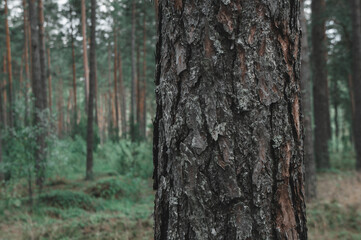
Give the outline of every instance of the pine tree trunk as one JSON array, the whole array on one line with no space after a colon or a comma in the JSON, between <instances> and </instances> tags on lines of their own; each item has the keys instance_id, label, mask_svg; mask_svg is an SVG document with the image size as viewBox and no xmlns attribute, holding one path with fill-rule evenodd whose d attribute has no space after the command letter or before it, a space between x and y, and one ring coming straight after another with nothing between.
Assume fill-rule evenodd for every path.
<instances>
[{"instance_id":1,"label":"pine tree trunk","mask_svg":"<svg viewBox=\"0 0 361 240\"><path fill-rule=\"evenodd\" d=\"M51 65L51 60L50 51L50 47L48 47L47 50L48 69L47 73L48 77L48 96L49 110L51 116L52 114L52 82Z\"/></svg>"},{"instance_id":2,"label":"pine tree trunk","mask_svg":"<svg viewBox=\"0 0 361 240\"><path fill-rule=\"evenodd\" d=\"M72 127L75 128L77 123L77 99L76 80L76 67L75 52L74 37L74 33L72 17L72 10L70 10L71 28L71 38L72 56L72 82L74 95L73 96L74 106L74 110L72 120ZM86 77L85 80L86 82Z\"/></svg>"},{"instance_id":3,"label":"pine tree trunk","mask_svg":"<svg viewBox=\"0 0 361 240\"><path fill-rule=\"evenodd\" d=\"M94 99L96 66L96 35L95 37L96 29L96 0L91 0L91 34L90 32L91 37L90 46L90 64L89 93L88 110L87 133L87 148L86 171L86 180L93 180L93 145L94 131L93 127L94 119Z\"/></svg>"},{"instance_id":4,"label":"pine tree trunk","mask_svg":"<svg viewBox=\"0 0 361 240\"><path fill-rule=\"evenodd\" d=\"M315 119L315 154L317 167L321 169L326 169L330 167L328 148L328 142L330 138L330 121L328 88L327 69L327 46L325 29L325 0L312 0L312 46L313 74L314 115Z\"/></svg>"},{"instance_id":5,"label":"pine tree trunk","mask_svg":"<svg viewBox=\"0 0 361 240\"><path fill-rule=\"evenodd\" d=\"M9 119L9 126L12 127L14 126L14 114L13 91L12 70L12 65L11 46L10 33L9 29L8 20L8 11L7 0L5 0L5 9L4 13L5 19L5 28L6 40L7 64L8 84L8 93L9 111L9 115L8 113Z\"/></svg>"},{"instance_id":6,"label":"pine tree trunk","mask_svg":"<svg viewBox=\"0 0 361 240\"><path fill-rule=\"evenodd\" d=\"M114 124L115 130L115 140L118 141L119 139L119 117L118 98L118 88L117 84L118 80L117 72L118 68L118 60L117 41L117 29L115 26L114 33L114 86L114 98L115 116L115 126Z\"/></svg>"},{"instance_id":7,"label":"pine tree trunk","mask_svg":"<svg viewBox=\"0 0 361 240\"><path fill-rule=\"evenodd\" d=\"M45 108L44 104L46 96L43 95L44 91L42 89L44 86L42 80L41 70L40 55L40 46L38 25L37 0L28 0L29 16L29 21L31 29L31 63L32 85L33 93L35 98L34 121L34 125L40 127L37 138L37 143L38 147L35 152L35 158L36 162L35 166L36 174L36 182L41 191L44 179L45 163L44 165L45 157L45 151L46 143L45 145L46 129L42 126L45 126L45 120L46 120L43 116Z\"/></svg>"},{"instance_id":8,"label":"pine tree trunk","mask_svg":"<svg viewBox=\"0 0 361 240\"><path fill-rule=\"evenodd\" d=\"M352 56L353 64L352 68L353 72L352 77L352 82L354 93L354 119L353 130L354 140L357 159L356 157L356 169L361 172L361 124L360 126L361 118L361 96L360 92L361 86L361 4L359 0L353 0L352 3L353 40L352 45Z\"/></svg>"},{"instance_id":9,"label":"pine tree trunk","mask_svg":"<svg viewBox=\"0 0 361 240\"><path fill-rule=\"evenodd\" d=\"M303 121L305 134L304 139L304 152L305 174L305 187L306 197L308 201L316 197L316 169L314 155L313 135L312 126L312 103L311 90L312 84L310 71L311 71L310 61L309 56L309 50L307 28L307 22L305 16L304 8L304 4L305 0L301 0L301 20L300 18L302 29L302 49L301 56L302 54L301 71L301 79L302 103L304 117Z\"/></svg>"},{"instance_id":10,"label":"pine tree trunk","mask_svg":"<svg viewBox=\"0 0 361 240\"><path fill-rule=\"evenodd\" d=\"M193 1L159 1L156 83L157 116L154 125L154 187L157 191L155 203L155 240L166 239L228 239L307 239L303 182L303 127L300 110L300 50L299 1L280 0L276 1L213 1L203 0Z\"/></svg>"},{"instance_id":11,"label":"pine tree trunk","mask_svg":"<svg viewBox=\"0 0 361 240\"><path fill-rule=\"evenodd\" d=\"M120 105L121 123L122 133L122 137L125 137L127 131L126 112L126 101L125 90L123 81L122 70L122 60L120 52L119 55L118 59L119 75L119 92L121 96L120 97Z\"/></svg>"},{"instance_id":12,"label":"pine tree trunk","mask_svg":"<svg viewBox=\"0 0 361 240\"><path fill-rule=\"evenodd\" d=\"M44 19L43 6L43 2L42 0L38 0L38 13L39 23L38 21L39 27L39 45L40 57L41 75L41 79L42 87L41 89L42 93L43 109L45 109L48 107L47 98L47 91L46 84L47 86L46 67L46 63L45 44L45 40Z\"/></svg>"},{"instance_id":13,"label":"pine tree trunk","mask_svg":"<svg viewBox=\"0 0 361 240\"><path fill-rule=\"evenodd\" d=\"M29 122L29 112L28 105L29 99L28 95L29 91L28 85L29 86L30 77L29 58L29 31L28 12L26 6L26 0L23 0L22 2L24 13L23 12L24 38L24 42L25 62L25 69L26 77L23 85L22 86L25 99L25 117L24 122L26 127L27 126Z\"/></svg>"},{"instance_id":14,"label":"pine tree trunk","mask_svg":"<svg viewBox=\"0 0 361 240\"><path fill-rule=\"evenodd\" d=\"M2 81L1 88L2 93L3 97L2 112L2 122L4 127L8 126L7 115L6 107L7 105L7 92L6 90L7 86L7 82L5 76L7 72L6 59L6 53L3 58L3 71L4 77Z\"/></svg>"},{"instance_id":15,"label":"pine tree trunk","mask_svg":"<svg viewBox=\"0 0 361 240\"><path fill-rule=\"evenodd\" d=\"M130 131L131 139L134 141L136 137L135 126L136 108L137 84L137 80L136 49L136 37L135 33L136 23L136 4L135 0L132 0L132 23L131 44L131 59L132 57L131 64L132 64L131 71L132 76L131 89L130 120Z\"/></svg>"},{"instance_id":16,"label":"pine tree trunk","mask_svg":"<svg viewBox=\"0 0 361 240\"><path fill-rule=\"evenodd\" d=\"M57 104L58 108L58 134L59 138L61 138L63 134L64 123L63 103L64 99L63 98L63 82L62 78L59 79L58 88L58 100Z\"/></svg>"},{"instance_id":17,"label":"pine tree trunk","mask_svg":"<svg viewBox=\"0 0 361 240\"><path fill-rule=\"evenodd\" d=\"M146 11L144 8L143 25L143 72L141 94L141 99L140 110L139 110L141 114L141 121L140 123L141 133L143 137L146 137L146 75L147 68L146 63Z\"/></svg>"},{"instance_id":18,"label":"pine tree trunk","mask_svg":"<svg viewBox=\"0 0 361 240\"><path fill-rule=\"evenodd\" d=\"M86 26L86 9L85 0L81 0L81 21L82 25L83 49L83 57L84 71L85 87L85 91L86 101L85 103L86 107L85 106L86 110L88 105L89 91L89 71L88 62L87 49L87 45Z\"/></svg>"}]
</instances>

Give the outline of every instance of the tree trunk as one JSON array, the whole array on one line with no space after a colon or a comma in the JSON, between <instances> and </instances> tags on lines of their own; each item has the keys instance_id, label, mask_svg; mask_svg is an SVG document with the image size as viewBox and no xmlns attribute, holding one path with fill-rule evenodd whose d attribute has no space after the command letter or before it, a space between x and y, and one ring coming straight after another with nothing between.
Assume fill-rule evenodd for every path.
<instances>
[{"instance_id":1,"label":"tree trunk","mask_svg":"<svg viewBox=\"0 0 361 240\"><path fill-rule=\"evenodd\" d=\"M7 86L7 82L5 76L7 72L6 57L6 53L3 58L3 71L4 77L1 85L1 89L3 97L2 112L2 122L4 127L8 126L7 115L6 107L7 105L7 92L6 90Z\"/></svg>"},{"instance_id":2,"label":"tree trunk","mask_svg":"<svg viewBox=\"0 0 361 240\"><path fill-rule=\"evenodd\" d=\"M131 89L131 101L130 122L130 133L132 141L134 141L136 137L135 124L136 110L137 112L136 108L137 82L137 75L136 54L136 37L135 33L136 23L136 4L135 0L132 0L132 23L131 44L131 66L132 64L131 71L132 76Z\"/></svg>"},{"instance_id":3,"label":"tree trunk","mask_svg":"<svg viewBox=\"0 0 361 240\"><path fill-rule=\"evenodd\" d=\"M58 90L58 100L57 104L58 108L58 134L59 138L61 138L63 134L63 130L64 126L63 122L64 122L63 104L64 99L63 98L63 82L62 78L59 79Z\"/></svg>"},{"instance_id":4,"label":"tree trunk","mask_svg":"<svg viewBox=\"0 0 361 240\"><path fill-rule=\"evenodd\" d=\"M74 128L76 127L77 119L77 100L76 81L76 65L75 54L74 37L74 33L72 17L72 10L70 11L71 27L71 36L72 54L72 68L73 90L74 94L73 96L74 106L74 110L72 120L72 127Z\"/></svg>"},{"instance_id":5,"label":"tree trunk","mask_svg":"<svg viewBox=\"0 0 361 240\"><path fill-rule=\"evenodd\" d=\"M41 191L43 185L44 177L45 163L44 165L45 155L45 148L46 146L45 141L46 133L46 129L44 129L45 123L45 119L43 115L45 108L44 104L46 95L44 97L42 88L44 87L41 76L40 49L39 32L38 27L37 2L36 0L28 0L29 14L29 21L31 29L31 51L32 85L33 93L35 98L34 121L34 125L38 126L40 130L37 137L37 144L38 146L35 152L35 158L36 162L35 166L36 174L36 182Z\"/></svg>"},{"instance_id":6,"label":"tree trunk","mask_svg":"<svg viewBox=\"0 0 361 240\"><path fill-rule=\"evenodd\" d=\"M312 45L313 73L313 86L314 106L315 128L315 154L317 167L321 169L326 169L330 167L328 148L328 142L330 138L330 124L329 101L328 91L327 68L327 46L325 30L325 0L312 0Z\"/></svg>"},{"instance_id":7,"label":"tree trunk","mask_svg":"<svg viewBox=\"0 0 361 240\"><path fill-rule=\"evenodd\" d=\"M39 32L39 48L40 58L41 74L41 78L42 88L41 88L43 99L42 97L43 103L43 109L45 109L48 107L47 98L47 92L46 84L47 86L46 67L46 63L45 44L45 40L44 19L43 6L43 2L42 0L38 0L38 4Z\"/></svg>"},{"instance_id":8,"label":"tree trunk","mask_svg":"<svg viewBox=\"0 0 361 240\"><path fill-rule=\"evenodd\" d=\"M83 49L83 57L84 71L85 87L85 91L86 101L85 103L86 107L85 106L86 110L88 105L89 91L89 69L88 64L87 47L86 24L86 9L85 0L81 0L81 21L82 25Z\"/></svg>"},{"instance_id":9,"label":"tree trunk","mask_svg":"<svg viewBox=\"0 0 361 240\"><path fill-rule=\"evenodd\" d=\"M118 68L118 60L117 41L117 29L115 26L114 33L114 98L115 116L115 126L114 124L115 130L114 128L115 134L115 140L118 141L119 139L119 117L118 98L118 88L117 84L118 80L117 72Z\"/></svg>"},{"instance_id":10,"label":"tree trunk","mask_svg":"<svg viewBox=\"0 0 361 240\"><path fill-rule=\"evenodd\" d=\"M156 83L157 116L154 125L154 187L157 191L155 203L155 239L228 239L307 239L303 182L303 122L300 118L300 50L299 1L280 0L276 1L211 1L203 0L194 2L180 1L159 1L159 7Z\"/></svg>"},{"instance_id":11,"label":"tree trunk","mask_svg":"<svg viewBox=\"0 0 361 240\"><path fill-rule=\"evenodd\" d=\"M127 131L126 114L126 102L125 89L123 81L122 70L122 60L120 52L118 57L119 73L119 92L121 96L120 97L121 103L120 101L120 106L121 112L120 110L121 118L121 123L122 133L122 137L125 137Z\"/></svg>"},{"instance_id":12,"label":"tree trunk","mask_svg":"<svg viewBox=\"0 0 361 240\"><path fill-rule=\"evenodd\" d=\"M354 90L354 118L353 131L354 139L356 154L356 169L361 172L361 125L359 124L361 121L361 95L359 92L361 88L361 4L359 0L352 0L352 11L353 33L352 56L353 64L352 68L353 72L352 77L352 86Z\"/></svg>"},{"instance_id":13,"label":"tree trunk","mask_svg":"<svg viewBox=\"0 0 361 240\"><path fill-rule=\"evenodd\" d=\"M136 113L137 131L139 136L140 130L140 110L141 94L140 69L140 48L138 44L137 49L137 60L136 64L137 68L137 74L136 91L136 109L137 109Z\"/></svg>"},{"instance_id":14,"label":"tree trunk","mask_svg":"<svg viewBox=\"0 0 361 240\"><path fill-rule=\"evenodd\" d=\"M90 57L90 64L89 93L88 110L87 133L87 148L86 171L86 180L93 180L93 145L94 131L93 127L94 117L94 98L96 71L95 73L96 67L96 35L95 37L96 29L96 0L91 0L91 26Z\"/></svg>"},{"instance_id":15,"label":"tree trunk","mask_svg":"<svg viewBox=\"0 0 361 240\"><path fill-rule=\"evenodd\" d=\"M316 198L316 169L314 156L314 152L312 124L312 105L311 90L312 84L310 71L311 69L309 55L309 50L307 28L307 22L305 17L304 6L304 1L306 0L301 0L301 20L300 18L302 29L302 49L301 56L302 54L301 69L301 82L302 100L302 104L304 116L303 122L304 126L304 152L305 174L305 189L307 201Z\"/></svg>"},{"instance_id":16,"label":"tree trunk","mask_svg":"<svg viewBox=\"0 0 361 240\"><path fill-rule=\"evenodd\" d=\"M5 28L6 40L7 64L8 84L8 90L9 110L9 126L12 127L14 126L14 121L13 123L14 117L14 112L13 93L12 70L12 65L11 46L10 33L9 29L8 20L8 11L7 0L5 0L5 8L4 12L5 20Z\"/></svg>"},{"instance_id":17,"label":"tree trunk","mask_svg":"<svg viewBox=\"0 0 361 240\"><path fill-rule=\"evenodd\" d=\"M49 110L51 116L52 114L52 82L51 65L51 60L50 51L50 47L47 48L48 64L48 73L47 71L48 79L48 96Z\"/></svg>"},{"instance_id":18,"label":"tree trunk","mask_svg":"<svg viewBox=\"0 0 361 240\"><path fill-rule=\"evenodd\" d=\"M25 121L25 126L27 126L29 122L29 113L28 104L29 100L28 96L29 90L28 88L30 79L29 58L29 27L28 16L28 12L26 8L26 0L22 1L23 6L24 14L23 12L24 28L24 42L25 62L25 70L26 76L24 84L22 86L25 98L25 118L24 123Z\"/></svg>"},{"instance_id":19,"label":"tree trunk","mask_svg":"<svg viewBox=\"0 0 361 240\"><path fill-rule=\"evenodd\" d=\"M143 137L146 137L146 69L147 71L146 63L146 11L144 8L143 25L143 72L141 93L140 112L141 117L140 118L140 125L141 133Z\"/></svg>"}]
</instances>

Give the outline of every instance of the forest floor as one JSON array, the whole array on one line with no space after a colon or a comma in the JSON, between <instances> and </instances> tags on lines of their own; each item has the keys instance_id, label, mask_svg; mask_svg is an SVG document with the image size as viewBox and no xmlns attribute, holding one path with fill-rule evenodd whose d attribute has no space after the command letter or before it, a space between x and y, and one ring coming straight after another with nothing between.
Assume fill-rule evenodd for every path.
<instances>
[{"instance_id":1,"label":"forest floor","mask_svg":"<svg viewBox=\"0 0 361 240\"><path fill-rule=\"evenodd\" d=\"M56 178L48 180L47 184L42 194L34 196L35 207L30 211L25 198L18 197L7 203L9 207L0 209L0 240L27 239L136 239L153 239L153 221L152 217L154 193L151 189L151 181L135 180L125 177L104 175L99 177L93 182ZM318 175L318 198L312 202L307 204L309 239L326 240L340 239L345 240L361 240L361 175L354 172L335 172L333 173L322 173ZM26 190L26 183L21 183L17 188Z\"/></svg>"}]
</instances>

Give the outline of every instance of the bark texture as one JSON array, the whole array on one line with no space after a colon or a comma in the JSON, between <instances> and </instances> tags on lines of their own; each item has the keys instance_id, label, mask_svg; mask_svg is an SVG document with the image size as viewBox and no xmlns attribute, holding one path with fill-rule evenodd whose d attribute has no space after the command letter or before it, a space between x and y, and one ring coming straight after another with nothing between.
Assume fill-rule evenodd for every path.
<instances>
[{"instance_id":1,"label":"bark texture","mask_svg":"<svg viewBox=\"0 0 361 240\"><path fill-rule=\"evenodd\" d=\"M361 88L361 4L359 0L353 0L351 5L352 7L353 34L352 52L353 68L352 80L353 90L355 91L353 95L354 99L354 118L353 131L355 147L357 157L356 162L356 169L361 172L361 124L360 126L361 120L361 96L360 92Z\"/></svg>"},{"instance_id":2,"label":"bark texture","mask_svg":"<svg viewBox=\"0 0 361 240\"><path fill-rule=\"evenodd\" d=\"M301 14L302 38L302 49L301 53L302 57L301 64L301 79L302 101L303 112L304 116L303 120L304 128L304 152L305 174L305 187L306 197L308 201L316 197L316 170L314 154L313 136L312 125L312 97L311 89L312 85L310 72L311 70L309 55L309 50L307 28L307 22L305 17L304 6L304 1L306 0L301 0Z\"/></svg>"},{"instance_id":3,"label":"bark texture","mask_svg":"<svg viewBox=\"0 0 361 240\"><path fill-rule=\"evenodd\" d=\"M36 163L35 167L36 171L36 181L41 190L44 179L44 174L45 166L44 162L45 158L45 148L46 146L45 141L46 135L44 111L46 107L44 105L47 96L43 94L44 92L42 88L45 87L42 82L41 68L40 57L40 47L38 23L37 2L36 0L28 0L29 16L29 21L31 29L31 64L32 86L33 92L35 99L35 110L34 125L38 126L40 130L37 137L37 143L38 147L36 150L35 155Z\"/></svg>"},{"instance_id":4,"label":"bark texture","mask_svg":"<svg viewBox=\"0 0 361 240\"><path fill-rule=\"evenodd\" d=\"M6 45L6 56L8 80L8 93L9 107L10 105L9 112L9 126L13 128L14 115L13 90L12 69L12 64L11 45L10 34L8 20L8 11L7 0L5 0L5 7L4 11L5 19L5 25Z\"/></svg>"},{"instance_id":5,"label":"bark texture","mask_svg":"<svg viewBox=\"0 0 361 240\"><path fill-rule=\"evenodd\" d=\"M315 133L315 153L317 168L326 169L330 167L328 148L328 142L331 136L329 105L329 98L327 72L327 46L325 29L325 0L312 0L312 49L313 85L314 107Z\"/></svg>"},{"instance_id":6,"label":"bark texture","mask_svg":"<svg viewBox=\"0 0 361 240\"><path fill-rule=\"evenodd\" d=\"M228 239L307 239L303 182L303 129L300 108L300 49L299 0L267 1L263 0L213 1L203 0L197 1L177 0L173 1L159 1L158 12L158 39L156 55L157 64L155 85L156 89L157 112L154 124L154 187L157 191L155 203L155 239Z\"/></svg>"},{"instance_id":7,"label":"bark texture","mask_svg":"<svg viewBox=\"0 0 361 240\"><path fill-rule=\"evenodd\" d=\"M86 9L85 0L81 0L81 13L82 31L82 35L83 39L82 43L83 49L83 58L84 70L85 88L86 104L86 109L87 109L89 93L89 72L88 61L87 50L86 23Z\"/></svg>"},{"instance_id":8,"label":"bark texture","mask_svg":"<svg viewBox=\"0 0 361 240\"><path fill-rule=\"evenodd\" d=\"M42 88L41 88L43 99L43 107L45 110L48 106L47 97L47 86L46 88L47 83L46 72L46 68L45 39L44 18L43 6L43 2L42 0L38 0L38 14L39 22L38 20L39 28L39 50L40 56L41 76L41 80Z\"/></svg>"},{"instance_id":9,"label":"bark texture","mask_svg":"<svg viewBox=\"0 0 361 240\"><path fill-rule=\"evenodd\" d=\"M90 54L90 62L89 91L88 108L87 131L87 148L86 171L86 179L89 180L93 179L93 148L94 130L93 126L94 120L94 104L96 69L96 34L95 36L96 30L96 0L91 0L91 29Z\"/></svg>"}]
</instances>

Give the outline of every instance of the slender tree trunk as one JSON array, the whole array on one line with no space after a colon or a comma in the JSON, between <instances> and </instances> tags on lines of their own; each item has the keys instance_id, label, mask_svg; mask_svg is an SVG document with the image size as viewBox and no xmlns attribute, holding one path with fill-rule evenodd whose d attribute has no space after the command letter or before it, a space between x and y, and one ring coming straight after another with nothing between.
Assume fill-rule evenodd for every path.
<instances>
[{"instance_id":1,"label":"slender tree trunk","mask_svg":"<svg viewBox=\"0 0 361 240\"><path fill-rule=\"evenodd\" d=\"M132 61L131 59L132 64L131 71L132 76L131 89L131 99L130 124L130 128L131 126L130 132L132 141L134 141L136 137L135 126L136 109L137 83L137 75L136 54L136 37L135 33L136 23L136 1L132 0L132 23L131 44L131 55Z\"/></svg>"},{"instance_id":2,"label":"slender tree trunk","mask_svg":"<svg viewBox=\"0 0 361 240\"><path fill-rule=\"evenodd\" d=\"M361 172L361 124L360 126L361 118L361 96L360 92L361 86L361 4L359 0L352 0L352 11L353 33L352 56L353 64L352 68L353 70L352 79L352 83L354 91L354 118L353 131L354 139L356 154L356 169Z\"/></svg>"},{"instance_id":3,"label":"slender tree trunk","mask_svg":"<svg viewBox=\"0 0 361 240\"><path fill-rule=\"evenodd\" d=\"M47 86L46 66L46 59L45 36L44 23L43 2L42 0L38 0L38 13L39 23L38 21L39 27L39 46L40 56L41 74L41 78L42 88L41 88L43 99L43 107L45 110L48 106L47 99L47 92L46 84Z\"/></svg>"},{"instance_id":4,"label":"slender tree trunk","mask_svg":"<svg viewBox=\"0 0 361 240\"><path fill-rule=\"evenodd\" d=\"M88 62L87 49L87 45L86 26L87 26L86 21L86 9L85 0L81 0L81 17L82 27L83 47L83 55L84 73L85 85L86 107L85 106L86 110L88 105L89 91L89 71Z\"/></svg>"},{"instance_id":5,"label":"slender tree trunk","mask_svg":"<svg viewBox=\"0 0 361 240\"><path fill-rule=\"evenodd\" d=\"M59 138L61 138L63 134L64 122L63 102L64 101L63 96L63 82L62 78L59 79L58 90L58 95L57 100L58 100L57 104L58 108L58 134Z\"/></svg>"},{"instance_id":6,"label":"slender tree trunk","mask_svg":"<svg viewBox=\"0 0 361 240\"><path fill-rule=\"evenodd\" d=\"M202 0L193 2L185 1L159 1L158 40L156 55L156 88L157 114L154 126L154 185L156 192L154 219L155 223L155 240L166 239L228 239L307 239L303 181L303 122L300 118L300 50L299 1L280 0L276 1L215 1Z\"/></svg>"},{"instance_id":7,"label":"slender tree trunk","mask_svg":"<svg viewBox=\"0 0 361 240\"><path fill-rule=\"evenodd\" d=\"M47 71L48 79L48 96L49 110L51 116L52 114L52 82L51 65L51 60L50 51L50 47L47 48L48 66L48 73Z\"/></svg>"},{"instance_id":8,"label":"slender tree trunk","mask_svg":"<svg viewBox=\"0 0 361 240\"><path fill-rule=\"evenodd\" d=\"M144 8L143 25L143 75L142 80L143 80L141 92L141 102L140 106L141 120L140 125L142 137L146 137L146 86L146 76L147 76L146 72L147 68L146 63L146 11Z\"/></svg>"},{"instance_id":9,"label":"slender tree trunk","mask_svg":"<svg viewBox=\"0 0 361 240\"><path fill-rule=\"evenodd\" d=\"M24 13L23 14L24 19L23 17L24 23L23 21L24 29L24 38L25 66L25 70L26 76L24 84L20 87L22 87L25 99L25 119L24 121L26 126L28 125L29 121L29 116L28 101L29 103L28 95L29 91L28 87L29 85L28 83L30 80L29 57L29 30L28 13L26 5L26 0L22 1Z\"/></svg>"},{"instance_id":10,"label":"slender tree trunk","mask_svg":"<svg viewBox=\"0 0 361 240\"><path fill-rule=\"evenodd\" d=\"M330 124L329 101L328 91L327 68L327 46L325 28L325 0L312 0L312 45L313 73L313 86L314 106L315 128L315 154L317 167L321 169L326 169L330 167L328 148L328 142L330 138Z\"/></svg>"},{"instance_id":11,"label":"slender tree trunk","mask_svg":"<svg viewBox=\"0 0 361 240\"><path fill-rule=\"evenodd\" d=\"M141 113L140 112L141 94L141 86L140 69L140 48L138 44L137 49L137 60L136 64L137 68L137 74L136 91L136 115L137 129L138 135L140 132L140 117Z\"/></svg>"},{"instance_id":12,"label":"slender tree trunk","mask_svg":"<svg viewBox=\"0 0 361 240\"><path fill-rule=\"evenodd\" d=\"M9 109L9 126L12 127L14 126L14 115L13 90L12 69L12 65L11 46L10 33L9 29L8 20L8 11L7 0L5 0L5 9L4 13L5 19L5 30L6 40L7 64L8 84L8 89Z\"/></svg>"},{"instance_id":13,"label":"slender tree trunk","mask_svg":"<svg viewBox=\"0 0 361 240\"><path fill-rule=\"evenodd\" d=\"M93 127L94 117L94 98L96 71L95 73L96 65L96 39L95 35L96 31L96 0L91 0L91 31L90 54L90 72L89 93L88 110L87 133L87 149L86 172L86 179L89 180L93 179L93 145L94 131Z\"/></svg>"},{"instance_id":14,"label":"slender tree trunk","mask_svg":"<svg viewBox=\"0 0 361 240\"><path fill-rule=\"evenodd\" d=\"M7 92L6 90L7 86L7 82L5 76L7 72L6 55L6 53L3 58L3 70L4 78L3 78L1 91L3 92L3 101L2 110L3 116L2 114L3 120L3 125L4 127L8 126L7 109L6 110L7 104Z\"/></svg>"},{"instance_id":15,"label":"slender tree trunk","mask_svg":"<svg viewBox=\"0 0 361 240\"><path fill-rule=\"evenodd\" d=\"M70 13L71 23L71 36L72 54L72 77L73 81L72 82L74 95L73 96L74 106L74 110L72 120L72 127L75 128L77 123L77 100L76 81L76 67L75 52L74 37L74 33L72 17L72 9ZM86 77L85 80L86 82Z\"/></svg>"},{"instance_id":16,"label":"slender tree trunk","mask_svg":"<svg viewBox=\"0 0 361 240\"><path fill-rule=\"evenodd\" d=\"M122 137L125 137L126 135L127 130L126 113L126 100L125 89L123 81L122 70L122 58L120 52L119 54L118 60L119 70L119 88L121 103L120 102L121 109L120 114L121 112L121 121L122 133Z\"/></svg>"},{"instance_id":17,"label":"slender tree trunk","mask_svg":"<svg viewBox=\"0 0 361 240\"><path fill-rule=\"evenodd\" d=\"M118 90L117 83L118 79L117 75L118 65L118 60L117 41L117 30L115 26L114 33L114 98L115 116L115 120L114 124L115 130L115 140L118 141L119 139L119 121L118 94Z\"/></svg>"},{"instance_id":18,"label":"slender tree trunk","mask_svg":"<svg viewBox=\"0 0 361 240\"><path fill-rule=\"evenodd\" d=\"M304 8L304 4L305 0L301 0L301 15L302 37L302 49L301 56L302 54L301 71L301 80L302 100L302 104L304 116L304 134L305 132L304 141L304 151L305 173L305 189L307 201L315 198L317 193L316 188L316 170L314 154L313 134L312 127L312 97L311 89L312 85L311 76L311 69L309 55L309 49L307 29L307 22L305 16Z\"/></svg>"},{"instance_id":19,"label":"slender tree trunk","mask_svg":"<svg viewBox=\"0 0 361 240\"><path fill-rule=\"evenodd\" d=\"M45 138L47 134L45 127L45 119L43 115L45 108L44 104L46 96L43 95L44 91L42 89L44 86L42 80L41 70L40 55L40 46L38 24L37 4L37 0L28 0L29 14L29 19L31 30L31 47L32 71L32 87L35 99L35 109L34 125L38 126L40 130L37 137L37 144L38 146L35 152L35 158L36 162L35 166L36 172L36 182L39 187L41 192L44 179L45 163Z\"/></svg>"}]
</instances>

